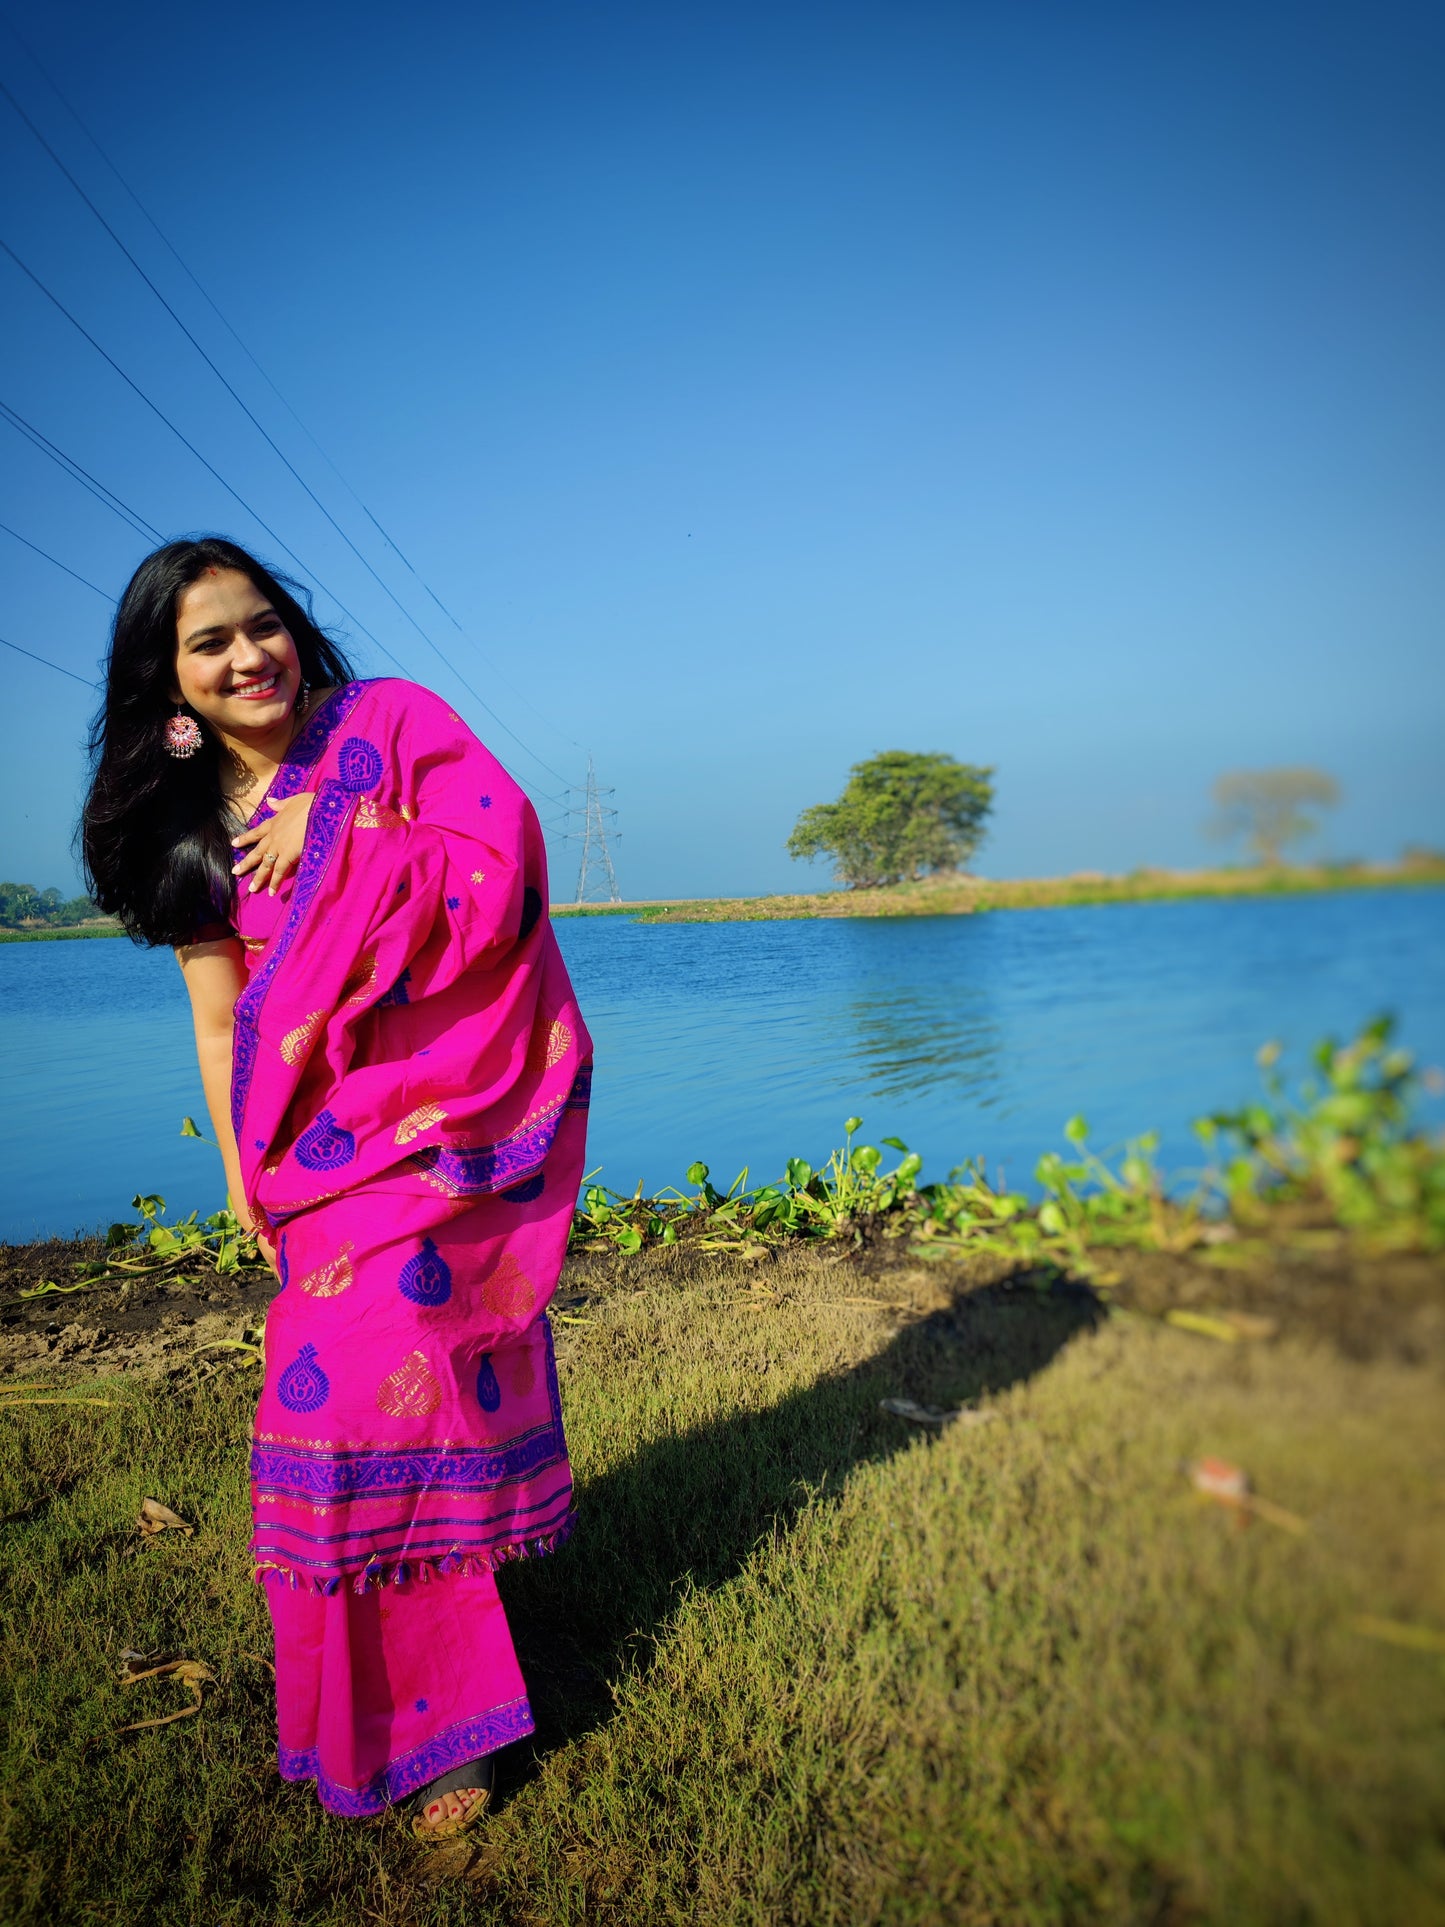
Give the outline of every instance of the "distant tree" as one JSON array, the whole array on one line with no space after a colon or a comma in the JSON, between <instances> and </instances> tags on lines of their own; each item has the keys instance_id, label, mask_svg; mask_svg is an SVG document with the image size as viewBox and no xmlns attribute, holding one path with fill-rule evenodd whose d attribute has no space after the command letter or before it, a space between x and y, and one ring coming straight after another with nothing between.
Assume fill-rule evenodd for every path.
<instances>
[{"instance_id":1,"label":"distant tree","mask_svg":"<svg viewBox=\"0 0 1445 1927\"><path fill-rule=\"evenodd\" d=\"M98 908L89 897L83 896L65 900L57 888L49 887L39 892L31 884L0 881L0 928L74 925L99 916Z\"/></svg>"},{"instance_id":2,"label":"distant tree","mask_svg":"<svg viewBox=\"0 0 1445 1927\"><path fill-rule=\"evenodd\" d=\"M853 766L843 794L834 802L815 805L803 811L785 847L796 861L831 856L839 880L851 888L894 883L903 878L962 868L981 841L993 799L992 768L962 764L950 755L889 751Z\"/></svg>"},{"instance_id":3,"label":"distant tree","mask_svg":"<svg viewBox=\"0 0 1445 1927\"><path fill-rule=\"evenodd\" d=\"M1212 791L1217 813L1210 827L1213 834L1228 841L1242 835L1260 863L1270 867L1279 864L1287 847L1318 829L1317 819L1306 813L1306 805L1330 808L1338 802L1340 793L1336 781L1325 772L1307 767L1228 772L1217 780Z\"/></svg>"},{"instance_id":4,"label":"distant tree","mask_svg":"<svg viewBox=\"0 0 1445 1927\"><path fill-rule=\"evenodd\" d=\"M38 912L38 897L33 885L0 880L0 923L14 925L26 918L34 918Z\"/></svg>"}]
</instances>

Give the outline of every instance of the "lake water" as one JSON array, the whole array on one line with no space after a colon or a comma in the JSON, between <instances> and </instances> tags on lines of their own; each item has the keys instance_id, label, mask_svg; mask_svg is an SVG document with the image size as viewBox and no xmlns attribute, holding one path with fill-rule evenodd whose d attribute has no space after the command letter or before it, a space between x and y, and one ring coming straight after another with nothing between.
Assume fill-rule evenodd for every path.
<instances>
[{"instance_id":1,"label":"lake water","mask_svg":"<svg viewBox=\"0 0 1445 1927\"><path fill-rule=\"evenodd\" d=\"M917 919L643 926L619 917L559 921L557 930L597 1047L589 1164L617 1189L678 1183L691 1160L702 1157L725 1184L747 1163L755 1181L778 1175L791 1154L822 1162L850 1112L863 1115L867 1140L897 1134L925 1156L925 1179L979 1154L1017 1186L1074 1111L1085 1113L1099 1147L1157 1126L1172 1168L1197 1156L1189 1120L1254 1093L1256 1047L1279 1038L1297 1063L1321 1033L1348 1033L1380 1009L1398 1014L1401 1038L1427 1064L1445 1063L1445 890L1408 888L1301 897L1137 904ZM124 1214L135 1191L161 1191L175 1214L221 1202L218 1155L177 1132L187 1112L206 1127L184 989L173 958L113 940L0 945L0 1240L71 1234ZM1445 1122L1440 1099L1425 1114Z\"/></svg>"}]
</instances>

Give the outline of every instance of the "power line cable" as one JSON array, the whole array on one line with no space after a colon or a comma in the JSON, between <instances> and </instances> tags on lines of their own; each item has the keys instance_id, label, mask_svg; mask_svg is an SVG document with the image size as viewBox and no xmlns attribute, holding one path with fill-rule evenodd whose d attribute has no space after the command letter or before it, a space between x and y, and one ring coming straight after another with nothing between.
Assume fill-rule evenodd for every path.
<instances>
[{"instance_id":1,"label":"power line cable","mask_svg":"<svg viewBox=\"0 0 1445 1927\"><path fill-rule=\"evenodd\" d=\"M373 633L299 556L248 502L86 328L9 244L0 236L0 248L169 430L288 556L305 575L309 575L356 627L400 670L405 669L393 652ZM525 744L432 643L443 663L486 713L543 768L561 780L565 779Z\"/></svg>"},{"instance_id":2,"label":"power line cable","mask_svg":"<svg viewBox=\"0 0 1445 1927\"><path fill-rule=\"evenodd\" d=\"M75 571L5 522L0 521L0 529L98 595L109 604L115 600L108 592Z\"/></svg>"},{"instance_id":3,"label":"power line cable","mask_svg":"<svg viewBox=\"0 0 1445 1927\"><path fill-rule=\"evenodd\" d=\"M433 650L437 648L306 482L123 241L2 80L0 92L160 304L282 463L391 601Z\"/></svg>"},{"instance_id":4,"label":"power line cable","mask_svg":"<svg viewBox=\"0 0 1445 1927\"><path fill-rule=\"evenodd\" d=\"M47 658L37 654L0 636L0 646L4 646L82 684L86 688L93 691L99 687L97 683L92 683Z\"/></svg>"},{"instance_id":5,"label":"power line cable","mask_svg":"<svg viewBox=\"0 0 1445 1927\"><path fill-rule=\"evenodd\" d=\"M66 472L88 489L99 501L145 538L153 540L158 544L165 540L160 531L148 524L119 497L115 496L62 450L45 436L6 402L0 398L0 418L6 419L15 430L22 434ZM101 595L108 602L113 602L115 598L73 571L3 522L0 526L60 568L71 574ZM373 636L372 639L399 669L403 667L391 653ZM543 801L554 802L558 800L544 792L537 792ZM19 645L6 644L24 655L33 653L20 649ZM46 662L48 666L59 668L58 664L48 664L47 659L36 656L34 660ZM5 245L0 240L0 248ZM343 605L339 605L348 614ZM97 685L85 685L92 688ZM359 628L364 626L357 622Z\"/></svg>"},{"instance_id":6,"label":"power line cable","mask_svg":"<svg viewBox=\"0 0 1445 1927\"><path fill-rule=\"evenodd\" d=\"M155 529L79 464L61 450L7 403L0 399L0 416L69 474L136 532L159 545L165 539L159 530Z\"/></svg>"},{"instance_id":7,"label":"power line cable","mask_svg":"<svg viewBox=\"0 0 1445 1927\"><path fill-rule=\"evenodd\" d=\"M12 35L57 100L255 370L377 532L461 636L480 654L479 645L395 541L305 422L185 260L27 40L12 23L8 23ZM499 680L536 715L579 750L583 746L554 723L505 677L494 670Z\"/></svg>"},{"instance_id":8,"label":"power line cable","mask_svg":"<svg viewBox=\"0 0 1445 1927\"><path fill-rule=\"evenodd\" d=\"M165 539L160 532L144 522L137 513L90 475L7 403L0 399L0 416L76 480L130 527L158 544ZM4 522L0 522L0 528L93 590L109 604L116 600L110 593L84 578ZM5 645L67 675L72 673L8 641ZM543 792L537 792L542 801L555 802L559 800ZM93 688L99 685L85 684Z\"/></svg>"},{"instance_id":9,"label":"power line cable","mask_svg":"<svg viewBox=\"0 0 1445 1927\"><path fill-rule=\"evenodd\" d=\"M314 570L310 571L285 541L226 479L114 358L105 349L4 239L0 236L0 248L33 284L70 323L207 471L303 572L307 573L361 631L400 669L400 662L321 579Z\"/></svg>"},{"instance_id":10,"label":"power line cable","mask_svg":"<svg viewBox=\"0 0 1445 1927\"><path fill-rule=\"evenodd\" d=\"M0 92L225 389L321 513L408 622L464 686L471 688L430 636L392 590L290 460L129 249L3 81ZM55 94L256 369L387 543L465 640L477 647L454 615L406 557L301 420L128 184L23 38L12 28L13 33ZM483 702L483 707L539 765L565 784L567 779L545 762Z\"/></svg>"}]
</instances>

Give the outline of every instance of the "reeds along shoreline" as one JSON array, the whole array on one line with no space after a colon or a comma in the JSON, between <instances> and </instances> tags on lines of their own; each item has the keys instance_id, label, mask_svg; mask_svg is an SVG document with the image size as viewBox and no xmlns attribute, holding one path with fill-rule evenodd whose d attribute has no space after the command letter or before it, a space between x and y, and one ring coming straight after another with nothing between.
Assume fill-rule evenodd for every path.
<instances>
[{"instance_id":1,"label":"reeds along shoreline","mask_svg":"<svg viewBox=\"0 0 1445 1927\"><path fill-rule=\"evenodd\" d=\"M1383 864L1293 865L1269 869L1236 867L1192 871L1147 868L1121 875L1085 871L1058 878L991 879L963 874L933 877L870 890L813 892L758 897L628 901L615 904L552 903L552 917L625 915L642 922L710 922L969 914L992 910L1044 908L1211 897L1304 894L1353 889L1445 885L1445 858ZM0 943L123 936L120 925L97 919L78 926L58 928L0 928Z\"/></svg>"}]
</instances>

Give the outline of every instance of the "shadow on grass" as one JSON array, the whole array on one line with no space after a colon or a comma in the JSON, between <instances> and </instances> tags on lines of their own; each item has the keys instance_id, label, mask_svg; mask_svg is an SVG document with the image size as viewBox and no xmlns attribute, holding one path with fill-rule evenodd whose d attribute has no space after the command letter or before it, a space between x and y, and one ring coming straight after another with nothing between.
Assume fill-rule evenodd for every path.
<instances>
[{"instance_id":1,"label":"shadow on grass","mask_svg":"<svg viewBox=\"0 0 1445 1927\"><path fill-rule=\"evenodd\" d=\"M946 1407L998 1393L1040 1372L1080 1332L1093 1329L1105 1314L1088 1288L1062 1280L1047 1290L1013 1283L958 1292L950 1306L902 1329L885 1347L855 1366L830 1374L762 1409L740 1411L648 1445L578 1491L579 1527L574 1540L554 1558L502 1571L501 1584L537 1722L530 1766L522 1749L503 1767L503 1779L528 1778L544 1755L606 1721L612 1710L611 1686L628 1668L646 1664L686 1585L716 1589L736 1574L762 1538L787 1527L804 1503L840 1493L853 1467L888 1458L918 1440L916 1428L879 1410L879 1399L896 1395ZM737 1371L767 1369L761 1333L751 1359L741 1354Z\"/></svg>"}]
</instances>

